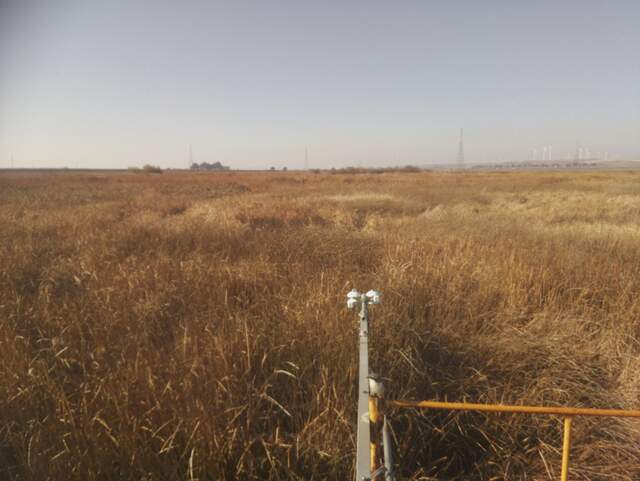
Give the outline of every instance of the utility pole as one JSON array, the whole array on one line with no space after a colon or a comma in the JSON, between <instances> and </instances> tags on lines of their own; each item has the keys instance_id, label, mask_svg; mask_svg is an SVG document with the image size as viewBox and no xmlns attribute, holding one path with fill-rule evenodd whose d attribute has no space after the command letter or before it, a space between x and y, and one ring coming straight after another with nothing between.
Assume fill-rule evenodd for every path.
<instances>
[{"instance_id":1,"label":"utility pole","mask_svg":"<svg viewBox=\"0 0 640 481\"><path fill-rule=\"evenodd\" d=\"M12 153L11 158L11 164L10 164L12 171L14 168L14 157Z\"/></svg>"},{"instance_id":2,"label":"utility pole","mask_svg":"<svg viewBox=\"0 0 640 481\"><path fill-rule=\"evenodd\" d=\"M190 143L189 148L189 162L188 169L190 169L193 164L193 155L192 146Z\"/></svg>"},{"instance_id":3,"label":"utility pole","mask_svg":"<svg viewBox=\"0 0 640 481\"><path fill-rule=\"evenodd\" d=\"M464 165L464 132L462 128L461 127L460 132L458 149L457 158L457 164L458 168L462 168Z\"/></svg>"},{"instance_id":4,"label":"utility pole","mask_svg":"<svg viewBox=\"0 0 640 481\"><path fill-rule=\"evenodd\" d=\"M305 147L304 168L305 172L306 171L309 169L308 160L308 149L309 148Z\"/></svg>"}]
</instances>

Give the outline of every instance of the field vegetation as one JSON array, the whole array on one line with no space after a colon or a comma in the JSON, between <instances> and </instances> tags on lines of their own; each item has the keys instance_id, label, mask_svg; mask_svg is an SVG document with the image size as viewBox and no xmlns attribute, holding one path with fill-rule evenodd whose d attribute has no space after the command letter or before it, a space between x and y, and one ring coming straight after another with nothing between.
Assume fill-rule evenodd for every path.
<instances>
[{"instance_id":1,"label":"field vegetation","mask_svg":"<svg viewBox=\"0 0 640 481\"><path fill-rule=\"evenodd\" d=\"M384 303L373 310L372 368L387 379L388 397L619 408L640 408L640 175L636 173L561 172L553 173L444 173L407 171L377 173L165 173L161 175L121 173L0 173L0 479L15 480L350 480L354 469L357 361L356 315L346 310L345 295L351 288L381 290ZM563 423L555 417L408 410L391 412L398 471L404 479L445 480L558 480ZM640 421L608 418L575 419L571 480L640 480Z\"/></svg>"}]
</instances>

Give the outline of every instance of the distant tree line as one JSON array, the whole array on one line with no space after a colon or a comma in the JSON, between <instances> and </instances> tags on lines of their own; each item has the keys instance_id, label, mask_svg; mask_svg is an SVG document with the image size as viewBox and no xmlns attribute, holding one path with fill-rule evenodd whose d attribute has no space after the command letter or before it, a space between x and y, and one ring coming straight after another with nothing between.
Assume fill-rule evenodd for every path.
<instances>
[{"instance_id":1,"label":"distant tree line","mask_svg":"<svg viewBox=\"0 0 640 481\"><path fill-rule=\"evenodd\" d=\"M399 166L376 168L350 167L340 168L332 168L328 171L333 174L371 174L394 173L412 173L428 171L429 170L410 165L406 165L404 166ZM313 169L310 171L319 173L320 169Z\"/></svg>"},{"instance_id":2,"label":"distant tree line","mask_svg":"<svg viewBox=\"0 0 640 481\"><path fill-rule=\"evenodd\" d=\"M229 170L231 167L223 165L219 162L210 163L206 162L199 163L193 163L190 167L191 170L212 171L220 171Z\"/></svg>"},{"instance_id":3,"label":"distant tree line","mask_svg":"<svg viewBox=\"0 0 640 481\"><path fill-rule=\"evenodd\" d=\"M143 173L162 174L163 170L158 166L149 164L145 164L142 168L136 167L130 167L127 169L131 172L136 173Z\"/></svg>"}]
</instances>

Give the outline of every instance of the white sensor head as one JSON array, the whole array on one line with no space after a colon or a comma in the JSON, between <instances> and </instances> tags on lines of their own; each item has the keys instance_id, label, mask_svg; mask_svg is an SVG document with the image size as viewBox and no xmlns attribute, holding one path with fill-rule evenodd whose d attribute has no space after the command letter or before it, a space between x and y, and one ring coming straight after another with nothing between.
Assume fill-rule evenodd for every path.
<instances>
[{"instance_id":1,"label":"white sensor head","mask_svg":"<svg viewBox=\"0 0 640 481\"><path fill-rule=\"evenodd\" d=\"M347 306L350 310L351 309L355 308L361 295L356 289L352 289L347 295Z\"/></svg>"},{"instance_id":2,"label":"white sensor head","mask_svg":"<svg viewBox=\"0 0 640 481\"><path fill-rule=\"evenodd\" d=\"M374 373L370 373L368 377L369 385L369 394L374 397L378 397L380 398L384 397L385 389L384 384L380 378Z\"/></svg>"},{"instance_id":3,"label":"white sensor head","mask_svg":"<svg viewBox=\"0 0 640 481\"><path fill-rule=\"evenodd\" d=\"M380 304L380 298L381 294L375 290L371 290L366 293L366 296L371 304Z\"/></svg>"},{"instance_id":4,"label":"white sensor head","mask_svg":"<svg viewBox=\"0 0 640 481\"><path fill-rule=\"evenodd\" d=\"M349 299L354 298L360 298L361 294L355 289L352 289L347 295L348 300Z\"/></svg>"}]
</instances>

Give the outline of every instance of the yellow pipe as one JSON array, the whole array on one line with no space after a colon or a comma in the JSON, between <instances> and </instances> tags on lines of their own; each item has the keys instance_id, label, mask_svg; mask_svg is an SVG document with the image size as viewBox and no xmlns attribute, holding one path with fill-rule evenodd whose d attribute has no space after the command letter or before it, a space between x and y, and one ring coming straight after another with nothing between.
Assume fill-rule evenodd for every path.
<instances>
[{"instance_id":1,"label":"yellow pipe","mask_svg":"<svg viewBox=\"0 0 640 481\"><path fill-rule=\"evenodd\" d=\"M374 442L370 442L370 460L371 470L372 472L376 471L378 467L377 464L377 446Z\"/></svg>"},{"instance_id":2,"label":"yellow pipe","mask_svg":"<svg viewBox=\"0 0 640 481\"><path fill-rule=\"evenodd\" d=\"M569 456L571 441L571 431L572 417L564 417L564 424L563 447L562 458L561 477L561 481L568 481Z\"/></svg>"},{"instance_id":3,"label":"yellow pipe","mask_svg":"<svg viewBox=\"0 0 640 481\"><path fill-rule=\"evenodd\" d=\"M379 423L380 419L378 398L370 395L369 400L369 415L371 431L370 454L370 464L372 473L378 468L378 455Z\"/></svg>"},{"instance_id":4,"label":"yellow pipe","mask_svg":"<svg viewBox=\"0 0 640 481\"><path fill-rule=\"evenodd\" d=\"M640 410L604 409L561 407L527 406L490 404L482 404L430 401L409 401L402 400L398 401L388 401L388 405L399 407L441 409L491 412L514 413L541 414L571 416L602 416L625 417L640 417Z\"/></svg>"}]
</instances>

